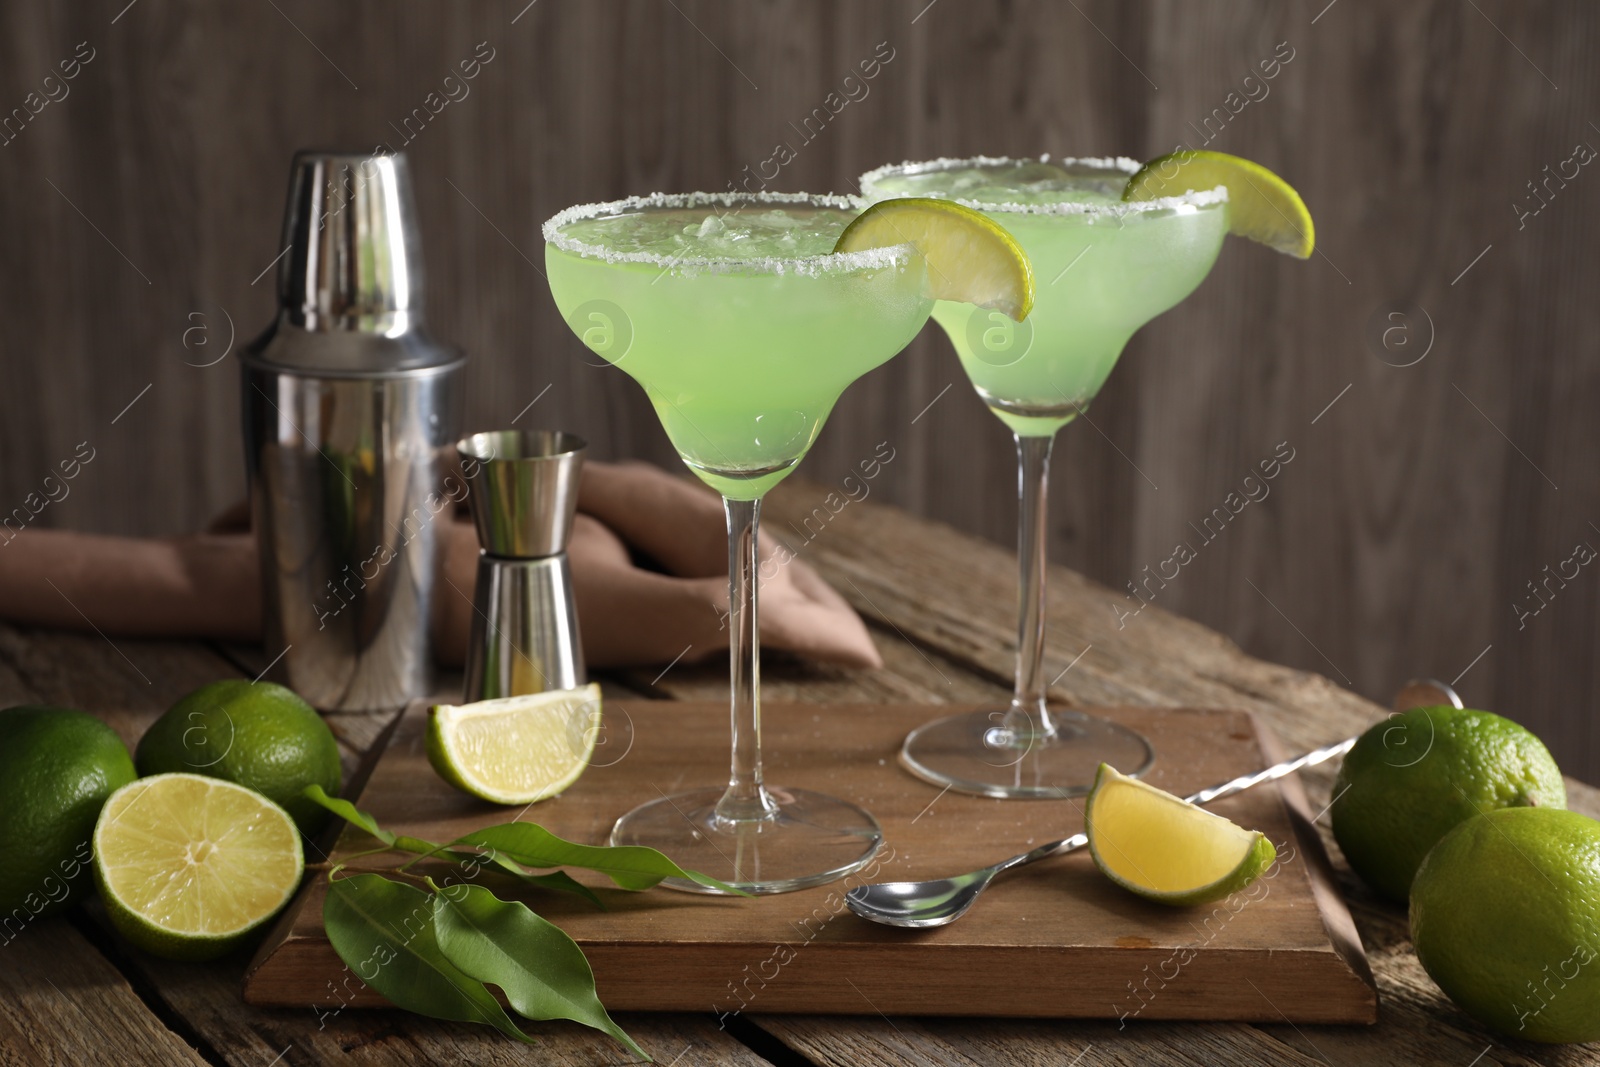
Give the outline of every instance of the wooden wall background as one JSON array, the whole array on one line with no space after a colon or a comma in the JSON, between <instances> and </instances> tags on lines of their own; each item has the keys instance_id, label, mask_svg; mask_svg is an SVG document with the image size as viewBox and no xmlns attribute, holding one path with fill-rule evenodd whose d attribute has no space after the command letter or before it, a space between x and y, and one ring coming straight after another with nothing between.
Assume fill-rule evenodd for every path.
<instances>
[{"instance_id":1,"label":"wooden wall background","mask_svg":"<svg viewBox=\"0 0 1600 1067\"><path fill-rule=\"evenodd\" d=\"M771 183L777 189L849 189L856 174L886 160L972 152L1152 155L1200 138L1194 130L1283 41L1295 57L1210 143L1288 175L1316 213L1320 254L1304 265L1235 243L1197 295L1138 335L1085 423L1063 433L1054 484L1053 558L1119 587L1165 557L1281 441L1296 458L1159 596L1158 603L1213 625L1257 655L1320 671L1380 701L1410 675L1456 679L1469 702L1510 714L1542 733L1569 772L1600 780L1600 734L1595 729L1600 566L1584 566L1533 615L1529 584L1560 570L1581 542L1600 547L1598 174L1585 167L1535 215L1528 184L1600 140L1599 13L1592 5L1479 1L1188 4L1164 0L810 2L678 0L480 4L29 0L0 7L0 109L10 111L86 41L93 60L0 151L0 310L0 503L9 511L85 439L96 456L41 524L151 535L190 529L243 492L234 360L207 365L267 322L288 158L302 144L401 145L396 125L485 41L495 58L410 144L429 259L429 309L435 331L471 352L469 424L504 425L539 396L525 420L585 434L600 457L674 458L640 392L618 372L591 367L556 314L543 281L539 222L565 205L657 189L720 188L763 159L882 41L895 52L877 78ZM971 393L945 340L932 326L910 350L845 395L803 474L830 483L887 439L898 452L873 496L1007 542L1015 529L1011 442ZM1370 337L1407 306L1410 348L1387 350Z\"/></svg>"}]
</instances>

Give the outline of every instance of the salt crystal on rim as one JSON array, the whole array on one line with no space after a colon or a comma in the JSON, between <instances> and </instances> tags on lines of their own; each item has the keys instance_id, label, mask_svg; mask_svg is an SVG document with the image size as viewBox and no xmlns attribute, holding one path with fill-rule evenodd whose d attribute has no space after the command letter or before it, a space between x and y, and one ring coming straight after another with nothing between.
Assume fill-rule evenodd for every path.
<instances>
[{"instance_id":1,"label":"salt crystal on rim","mask_svg":"<svg viewBox=\"0 0 1600 1067\"><path fill-rule=\"evenodd\" d=\"M987 202L949 196L940 197L975 210L1016 214L1120 216L1187 207L1196 208L1227 202L1227 187L1219 185L1212 189L1188 192L1178 196L1113 204L1090 204L1078 202L1062 202L1050 204L1030 204L1007 202ZM1047 152L1035 160L1009 157L974 156L960 159L946 157L881 166L862 175L859 182L865 197L870 198L872 185L888 175L919 175L965 167L972 168L1012 166L1035 162L1050 163L1063 168L1074 166L1126 173L1130 177L1144 165L1128 157L1066 157L1052 161Z\"/></svg>"},{"instance_id":2,"label":"salt crystal on rim","mask_svg":"<svg viewBox=\"0 0 1600 1067\"><path fill-rule=\"evenodd\" d=\"M850 252L794 257L726 258L664 254L640 251L620 251L582 241L562 231L564 227L580 220L660 208L734 207L790 204L861 211L865 203L856 197L799 193L715 193L697 192L682 194L655 193L602 203L574 205L552 216L541 226L544 240L564 251L610 263L641 263L688 276L704 271L710 273L748 273L816 275L903 266L910 262L915 250L908 244Z\"/></svg>"}]
</instances>

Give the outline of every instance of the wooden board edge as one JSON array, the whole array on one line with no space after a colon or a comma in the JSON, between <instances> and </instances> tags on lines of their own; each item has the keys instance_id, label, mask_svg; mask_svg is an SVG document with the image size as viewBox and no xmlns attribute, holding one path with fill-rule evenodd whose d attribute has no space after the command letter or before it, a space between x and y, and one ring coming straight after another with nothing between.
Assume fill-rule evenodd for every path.
<instances>
[{"instance_id":1,"label":"wooden board edge","mask_svg":"<svg viewBox=\"0 0 1600 1067\"><path fill-rule=\"evenodd\" d=\"M242 996L247 1003L271 1003L251 1000L250 992L260 971L291 936L317 885L326 879L330 861L305 864L306 877L290 903L272 924L247 966L242 982ZM429 698L420 698L409 702L396 711L373 712L368 714L388 714L390 718L364 756L358 768L343 784L339 795L354 804L361 797L382 755L386 752L403 718L419 706L424 708L436 702ZM329 821L341 823L336 834L331 827L323 827L312 840L313 846L330 858L342 853L346 835L364 833L330 813Z\"/></svg>"},{"instance_id":2,"label":"wooden board edge","mask_svg":"<svg viewBox=\"0 0 1600 1067\"><path fill-rule=\"evenodd\" d=\"M302 914L319 887L327 879L327 867L320 865L307 865L303 883L289 904L273 923L247 965L242 981L242 997L245 1002L254 1005L282 1005L283 1001L255 999L252 994L264 969L270 975L275 958L283 947L293 939L293 931Z\"/></svg>"},{"instance_id":3,"label":"wooden board edge","mask_svg":"<svg viewBox=\"0 0 1600 1067\"><path fill-rule=\"evenodd\" d=\"M977 991L964 976L961 989L908 988L904 982L876 985L863 977L876 969L871 956L883 946L854 946L833 951L859 957L850 968L862 981L841 985L837 980L837 958L825 966L797 967L779 982L763 983L716 1003L683 991L703 984L662 982L663 972L723 971L727 966L718 948L698 945L612 945L587 948L602 999L613 1011L688 1012L729 1017L747 1013L935 1016L1106 1020L1135 1017L1143 1021L1283 1022L1284 1015L1263 990L1294 986L1318 991L1310 1008L1293 1013L1296 1024L1362 1024L1370 1021L1374 1001L1366 985L1337 979L1348 970L1327 950L1286 951L1270 958L1222 949L1184 967L1181 981L1146 990L1150 1003L1109 985L1099 991L1106 1007L1066 1008L1055 990L1065 980L1079 990L1094 968L1074 959L1069 967L1031 948L993 947L980 971L1008 978ZM275 967L259 972L246 988L246 1001L255 1006L309 1008L316 1012L392 1006L340 963L326 940L300 936L277 946ZM1244 994L1224 980L1250 973L1260 998ZM314 990L296 976L311 973L341 974ZM1170 951L1110 950L1149 956L1150 968L1158 968Z\"/></svg>"},{"instance_id":4,"label":"wooden board edge","mask_svg":"<svg viewBox=\"0 0 1600 1067\"><path fill-rule=\"evenodd\" d=\"M1320 916L1332 948L1350 972L1368 991L1370 1006L1366 1023L1376 1024L1378 1017L1378 995L1376 981L1352 914L1337 888L1336 876L1315 824L1310 802L1298 775L1290 775L1278 781L1280 793L1296 836L1296 850L1303 856ZM1261 717L1252 712L1250 716L1255 728L1261 750L1274 763L1291 758L1278 736Z\"/></svg>"}]
</instances>

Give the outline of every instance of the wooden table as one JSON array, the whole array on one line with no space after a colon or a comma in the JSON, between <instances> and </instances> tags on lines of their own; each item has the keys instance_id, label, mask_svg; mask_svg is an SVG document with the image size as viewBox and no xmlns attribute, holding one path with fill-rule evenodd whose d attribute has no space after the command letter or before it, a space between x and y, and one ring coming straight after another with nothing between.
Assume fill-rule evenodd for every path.
<instances>
[{"instance_id":1,"label":"wooden table","mask_svg":"<svg viewBox=\"0 0 1600 1067\"><path fill-rule=\"evenodd\" d=\"M1429 980L1410 949L1404 912L1375 898L1344 868L1329 835L1328 844L1377 977L1382 1005L1377 1027L1163 1023L1095 1023L906 1018L749 1016L720 1029L711 1015L624 1015L620 1021L663 1065L1080 1065L1215 1064L1450 1065L1600 1063L1593 1046L1556 1047L1507 1042L1490 1034L1453 1007ZM0 1064L225 1064L246 1067L339 1063L604 1065L624 1062L618 1046L573 1024L539 1024L537 1046L524 1048L492 1032L383 1010L352 1010L320 1019L313 1010L262 1010L240 1002L243 958L202 965L172 964L137 954L108 934L97 904L66 918L37 923L0 950ZM964 702L1007 696L1014 646L1015 561L1010 552L887 507L852 502L807 543L795 535L801 518L821 504L827 488L791 481L770 498L766 523L838 587L873 625L887 668L874 672L821 667L773 654L763 663L765 693L784 700ZM1054 698L1075 705L1138 703L1245 708L1262 715L1295 751L1351 734L1377 720L1385 710L1321 678L1253 660L1222 636L1151 606L1118 628L1120 595L1059 567L1052 573L1047 668ZM81 707L103 716L132 744L144 727L186 691L217 678L256 674L263 665L258 650L213 647L202 643L118 640L0 626L0 704L44 702ZM610 693L710 700L726 690L725 668L676 666L659 677L650 669L607 678ZM353 776L392 715L329 716ZM1600 816L1600 790L1568 780L1570 806ZM1314 807L1328 803L1332 769L1305 776Z\"/></svg>"}]
</instances>

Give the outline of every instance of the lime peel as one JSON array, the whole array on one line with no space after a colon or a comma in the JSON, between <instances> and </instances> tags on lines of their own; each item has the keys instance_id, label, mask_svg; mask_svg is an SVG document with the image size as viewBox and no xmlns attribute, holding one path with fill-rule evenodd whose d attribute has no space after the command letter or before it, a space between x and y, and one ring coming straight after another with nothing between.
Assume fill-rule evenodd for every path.
<instances>
[{"instance_id":1,"label":"lime peel","mask_svg":"<svg viewBox=\"0 0 1600 1067\"><path fill-rule=\"evenodd\" d=\"M1593 1042L1600 1038L1600 823L1578 812L1542 807L1508 807L1473 816L1452 829L1426 856L1411 887L1409 921L1416 956L1429 975L1459 1007L1495 1031L1510 1038L1551 1043Z\"/></svg>"},{"instance_id":2,"label":"lime peel","mask_svg":"<svg viewBox=\"0 0 1600 1067\"><path fill-rule=\"evenodd\" d=\"M78 903L92 892L92 833L102 804L114 791L137 777L133 760L117 734L100 720L80 710L42 706L19 706L0 711L0 852L6 859L0 866L0 918L14 925L6 930L15 937L14 923L53 913Z\"/></svg>"},{"instance_id":3,"label":"lime peel","mask_svg":"<svg viewBox=\"0 0 1600 1067\"><path fill-rule=\"evenodd\" d=\"M316 783L330 794L338 794L341 778L340 749L331 729L312 706L290 689L273 683L239 678L218 681L191 691L166 711L140 738L134 759L140 773L146 776L169 772L197 773L234 782L268 797L289 812L305 835L314 835L326 822L326 813L303 797L305 787Z\"/></svg>"}]
</instances>

